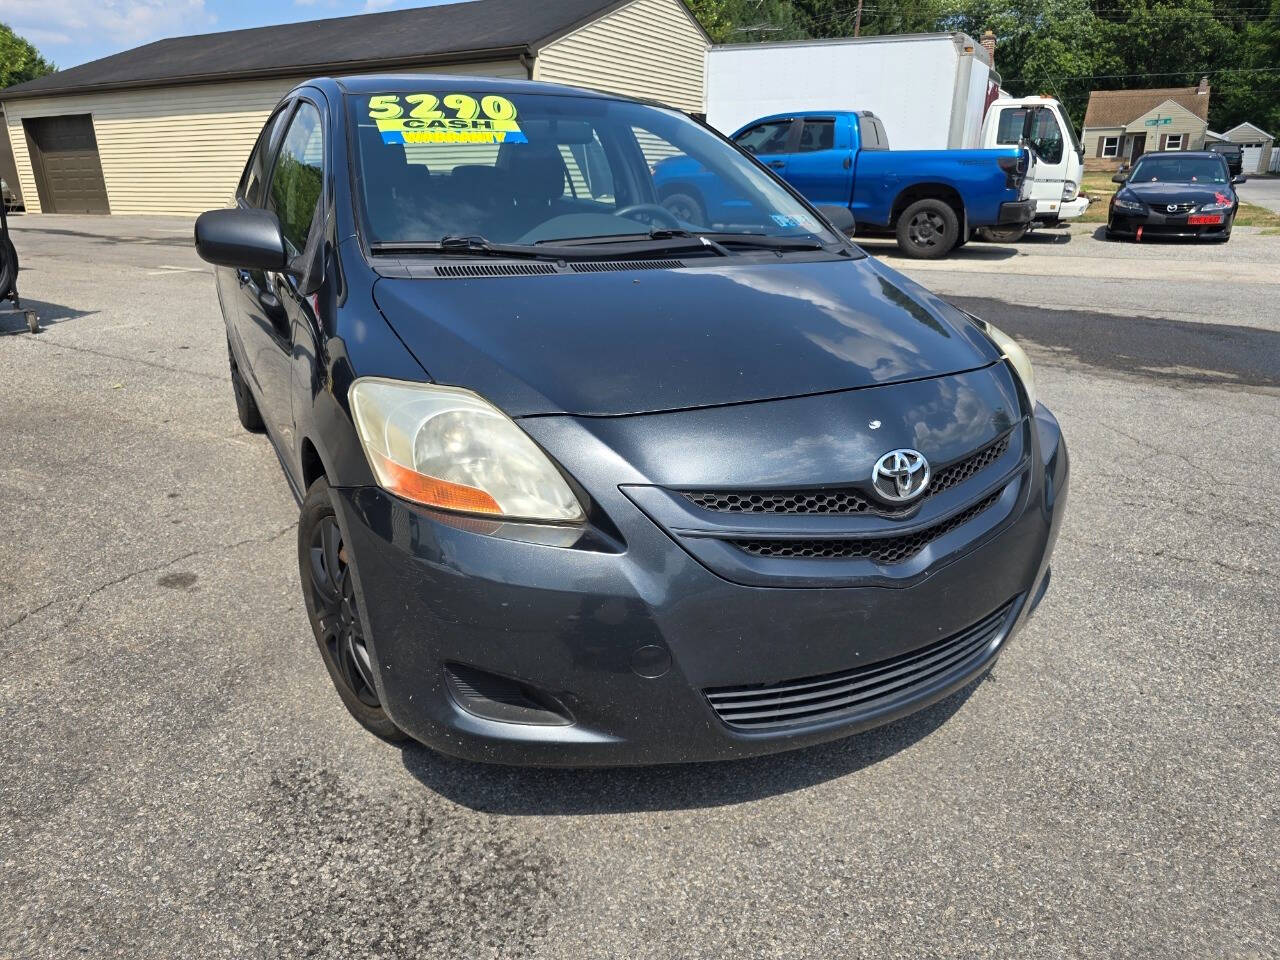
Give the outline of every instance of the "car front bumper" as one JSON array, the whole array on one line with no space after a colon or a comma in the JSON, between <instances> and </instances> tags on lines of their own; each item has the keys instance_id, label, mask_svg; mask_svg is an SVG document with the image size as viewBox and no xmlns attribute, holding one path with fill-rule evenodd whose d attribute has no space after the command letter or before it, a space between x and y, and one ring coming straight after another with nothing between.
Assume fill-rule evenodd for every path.
<instances>
[{"instance_id":1,"label":"car front bumper","mask_svg":"<svg viewBox=\"0 0 1280 960\"><path fill-rule=\"evenodd\" d=\"M370 487L336 489L334 497L351 555L383 705L394 721L415 739L448 754L480 761L573 766L701 761L770 753L842 737L913 712L965 686L987 669L1034 609L1048 584L1050 556L1065 507L1069 462L1056 420L1041 406L1028 423L1027 467L1006 495L1008 511L995 526L896 586L764 587L734 582L712 571L633 504L629 513L617 502L610 509L627 546L570 541L577 535L562 528L500 523L425 512ZM855 690L870 675L884 693L861 708L766 729L744 729L713 707L714 698L754 697L799 679L835 684L852 672ZM555 724L495 720L465 708L446 670L460 664L524 685L561 711L566 721ZM981 637L965 628L985 623Z\"/></svg>"},{"instance_id":2,"label":"car front bumper","mask_svg":"<svg viewBox=\"0 0 1280 960\"><path fill-rule=\"evenodd\" d=\"M1207 224L1188 223L1189 217L1206 216L1198 213L1189 215L1185 213L1169 216L1152 210L1144 213L1122 211L1113 207L1109 215L1108 230L1115 235L1138 237L1141 230L1141 237L1194 238L1207 238L1220 237L1229 234L1235 211L1207 214L1207 216L1220 216L1220 222Z\"/></svg>"}]
</instances>

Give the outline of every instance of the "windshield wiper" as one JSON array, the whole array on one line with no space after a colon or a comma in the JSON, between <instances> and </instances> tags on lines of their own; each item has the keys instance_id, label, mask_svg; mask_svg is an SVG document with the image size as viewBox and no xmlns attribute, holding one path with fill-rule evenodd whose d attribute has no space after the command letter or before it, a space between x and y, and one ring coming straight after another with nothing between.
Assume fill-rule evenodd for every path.
<instances>
[{"instance_id":1,"label":"windshield wiper","mask_svg":"<svg viewBox=\"0 0 1280 960\"><path fill-rule=\"evenodd\" d=\"M474 256L526 257L528 258L555 257L561 255L555 250L526 245L493 243L481 236L465 236L447 235L437 242L426 241L418 242L383 242L370 244L370 249L373 254L419 253Z\"/></svg>"}]
</instances>

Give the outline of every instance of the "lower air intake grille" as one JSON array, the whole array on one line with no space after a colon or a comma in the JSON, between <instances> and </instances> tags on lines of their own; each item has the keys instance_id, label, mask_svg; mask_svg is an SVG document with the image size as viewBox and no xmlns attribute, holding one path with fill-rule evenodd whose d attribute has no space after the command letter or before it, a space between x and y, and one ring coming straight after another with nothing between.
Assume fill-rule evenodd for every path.
<instances>
[{"instance_id":1,"label":"lower air intake grille","mask_svg":"<svg viewBox=\"0 0 1280 960\"><path fill-rule=\"evenodd\" d=\"M740 539L730 540L734 545L754 556L780 558L851 559L865 558L881 564L892 564L905 561L936 540L987 510L999 499L1001 491L997 491L966 509L936 524L909 534L894 536L867 537L854 539Z\"/></svg>"},{"instance_id":2,"label":"lower air intake grille","mask_svg":"<svg viewBox=\"0 0 1280 960\"><path fill-rule=\"evenodd\" d=\"M988 662L994 651L992 645L1002 632L1012 607L1012 601L978 623L950 637L902 655L848 671L766 685L735 686L710 689L703 691L720 719L733 728L748 730L763 730L871 714L924 695L928 690L973 673Z\"/></svg>"},{"instance_id":3,"label":"lower air intake grille","mask_svg":"<svg viewBox=\"0 0 1280 960\"><path fill-rule=\"evenodd\" d=\"M869 513L891 516L913 512L925 499L961 483L985 469L1001 457L1009 448L1011 434L1007 434L962 459L936 470L922 498L905 507L893 507L875 502L854 488L807 489L793 490L688 491L683 495L700 508L719 512L753 514L830 515Z\"/></svg>"}]
</instances>

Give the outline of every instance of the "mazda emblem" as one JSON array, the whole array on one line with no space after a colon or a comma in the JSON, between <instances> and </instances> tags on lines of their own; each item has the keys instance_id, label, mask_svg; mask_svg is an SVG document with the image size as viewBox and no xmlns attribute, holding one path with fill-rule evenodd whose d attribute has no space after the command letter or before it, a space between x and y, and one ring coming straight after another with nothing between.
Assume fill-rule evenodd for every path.
<instances>
[{"instance_id":1,"label":"mazda emblem","mask_svg":"<svg viewBox=\"0 0 1280 960\"><path fill-rule=\"evenodd\" d=\"M904 503L915 499L921 495L928 486L931 474L927 459L919 451L904 448L891 451L879 458L872 470L872 484L876 491L883 499L895 503Z\"/></svg>"},{"instance_id":2,"label":"mazda emblem","mask_svg":"<svg viewBox=\"0 0 1280 960\"><path fill-rule=\"evenodd\" d=\"M1168 204L1166 208L1167 212L1173 213L1178 210L1178 204Z\"/></svg>"}]
</instances>

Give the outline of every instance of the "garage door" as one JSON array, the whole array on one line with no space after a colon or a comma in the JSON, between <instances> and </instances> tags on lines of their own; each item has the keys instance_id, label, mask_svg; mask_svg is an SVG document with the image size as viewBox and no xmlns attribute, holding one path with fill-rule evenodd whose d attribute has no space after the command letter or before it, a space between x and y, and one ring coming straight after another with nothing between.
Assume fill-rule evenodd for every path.
<instances>
[{"instance_id":1,"label":"garage door","mask_svg":"<svg viewBox=\"0 0 1280 960\"><path fill-rule=\"evenodd\" d=\"M1243 149L1242 166L1242 171L1247 174L1259 172L1262 149L1261 145L1248 146Z\"/></svg>"},{"instance_id":2,"label":"garage door","mask_svg":"<svg viewBox=\"0 0 1280 960\"><path fill-rule=\"evenodd\" d=\"M51 213L82 213L105 214L110 212L91 115L69 115L63 116L23 119L42 210Z\"/></svg>"}]
</instances>

